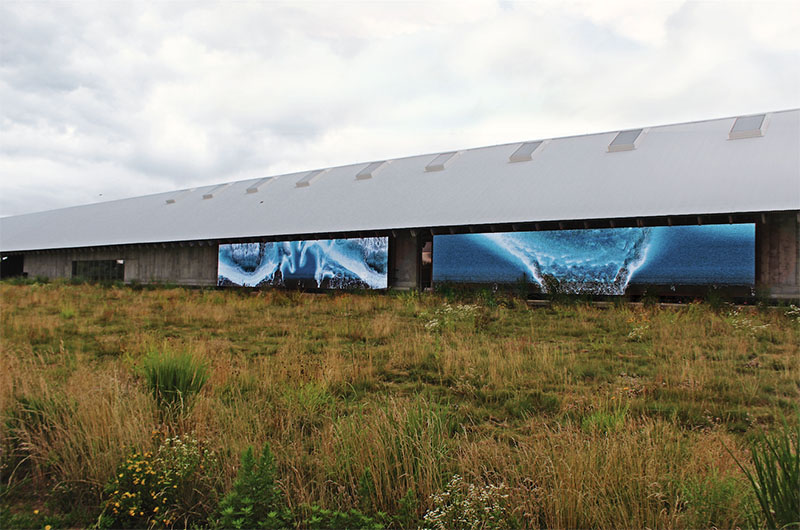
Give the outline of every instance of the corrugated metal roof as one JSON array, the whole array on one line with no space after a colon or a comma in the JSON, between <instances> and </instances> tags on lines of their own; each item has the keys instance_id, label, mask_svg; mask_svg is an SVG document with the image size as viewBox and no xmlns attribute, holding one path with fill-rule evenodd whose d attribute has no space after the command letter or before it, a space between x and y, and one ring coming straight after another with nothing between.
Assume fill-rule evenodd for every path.
<instances>
[{"instance_id":1,"label":"corrugated metal roof","mask_svg":"<svg viewBox=\"0 0 800 530\"><path fill-rule=\"evenodd\" d=\"M0 251L9 251L321 233L351 232L424 227L679 215L800 210L800 109L768 113L761 137L729 139L736 117L648 128L632 150L609 152L609 146L620 131L552 139L542 143L531 160L510 162L520 143L464 150L445 161L436 153L391 160L368 178L363 178L365 163L237 182L95 204L9 217L0 219ZM425 171L437 159L442 167Z\"/></svg>"}]
</instances>

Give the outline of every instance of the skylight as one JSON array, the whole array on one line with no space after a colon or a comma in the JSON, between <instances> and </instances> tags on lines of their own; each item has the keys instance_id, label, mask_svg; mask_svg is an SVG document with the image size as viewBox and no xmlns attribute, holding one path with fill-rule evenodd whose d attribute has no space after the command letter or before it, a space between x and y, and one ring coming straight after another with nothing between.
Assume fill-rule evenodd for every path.
<instances>
[{"instance_id":1,"label":"skylight","mask_svg":"<svg viewBox=\"0 0 800 530\"><path fill-rule=\"evenodd\" d=\"M745 116L736 118L735 122L730 131L729 135L729 139L738 139L758 137L763 136L766 125L766 114L758 114L760 115Z\"/></svg>"},{"instance_id":2,"label":"skylight","mask_svg":"<svg viewBox=\"0 0 800 530\"><path fill-rule=\"evenodd\" d=\"M608 152L612 152L634 150L637 146L643 131L641 128L619 132L611 143L608 148Z\"/></svg>"},{"instance_id":3,"label":"skylight","mask_svg":"<svg viewBox=\"0 0 800 530\"><path fill-rule=\"evenodd\" d=\"M296 182L296 187L308 187L324 173L328 171L327 169L321 169L308 172L308 173Z\"/></svg>"},{"instance_id":4,"label":"skylight","mask_svg":"<svg viewBox=\"0 0 800 530\"><path fill-rule=\"evenodd\" d=\"M520 145L509 158L509 162L517 162L530 161L534 152L542 145L543 141L537 141L533 142L526 142Z\"/></svg>"},{"instance_id":5,"label":"skylight","mask_svg":"<svg viewBox=\"0 0 800 530\"><path fill-rule=\"evenodd\" d=\"M259 180L247 188L246 191L247 194L253 194L258 192L260 188L261 188L275 179L277 177L267 177Z\"/></svg>"},{"instance_id":6,"label":"skylight","mask_svg":"<svg viewBox=\"0 0 800 530\"><path fill-rule=\"evenodd\" d=\"M186 194L193 192L196 189L183 189L185 190L180 190L174 193L168 198L165 201L166 204L175 204L179 198Z\"/></svg>"},{"instance_id":7,"label":"skylight","mask_svg":"<svg viewBox=\"0 0 800 530\"><path fill-rule=\"evenodd\" d=\"M203 193L202 199L205 200L211 199L213 198L215 193L217 193L225 188L229 186L229 183L224 183L226 184L221 184L213 188L204 194Z\"/></svg>"},{"instance_id":8,"label":"skylight","mask_svg":"<svg viewBox=\"0 0 800 530\"><path fill-rule=\"evenodd\" d=\"M425 169L427 172L440 171L444 170L447 165L459 154L456 150L452 152L448 152L437 155L426 167Z\"/></svg>"},{"instance_id":9,"label":"skylight","mask_svg":"<svg viewBox=\"0 0 800 530\"><path fill-rule=\"evenodd\" d=\"M388 161L381 161L375 162L369 164L355 175L357 180L364 180L372 178L375 174L388 164Z\"/></svg>"}]
</instances>

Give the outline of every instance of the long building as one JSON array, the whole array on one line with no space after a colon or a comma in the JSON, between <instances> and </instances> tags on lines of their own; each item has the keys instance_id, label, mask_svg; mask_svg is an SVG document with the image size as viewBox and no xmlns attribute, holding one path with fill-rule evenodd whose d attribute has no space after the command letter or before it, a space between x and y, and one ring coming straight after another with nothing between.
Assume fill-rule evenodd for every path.
<instances>
[{"instance_id":1,"label":"long building","mask_svg":"<svg viewBox=\"0 0 800 530\"><path fill-rule=\"evenodd\" d=\"M422 252L436 235L747 223L755 224L754 289L775 298L800 298L800 108L760 114L522 142L319 169L28 214L0 218L0 250L3 276L16 273L53 278L73 277L88 267L112 267L127 282L164 282L203 286L217 285L220 244L374 237L388 237L388 287L419 288L423 279Z\"/></svg>"}]
</instances>

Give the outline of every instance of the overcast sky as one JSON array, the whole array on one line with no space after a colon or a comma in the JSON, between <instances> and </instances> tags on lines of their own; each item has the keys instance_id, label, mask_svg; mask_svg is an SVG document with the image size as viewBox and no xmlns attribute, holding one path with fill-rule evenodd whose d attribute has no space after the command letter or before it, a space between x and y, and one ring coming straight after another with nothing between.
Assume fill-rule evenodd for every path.
<instances>
[{"instance_id":1,"label":"overcast sky","mask_svg":"<svg viewBox=\"0 0 800 530\"><path fill-rule=\"evenodd\" d=\"M800 10L795 2L619 2L565 3L467 2L444 3L306 2L279 3L17 2L2 0L0 10L0 215L9 215L288 172L453 149L800 107Z\"/></svg>"}]
</instances>

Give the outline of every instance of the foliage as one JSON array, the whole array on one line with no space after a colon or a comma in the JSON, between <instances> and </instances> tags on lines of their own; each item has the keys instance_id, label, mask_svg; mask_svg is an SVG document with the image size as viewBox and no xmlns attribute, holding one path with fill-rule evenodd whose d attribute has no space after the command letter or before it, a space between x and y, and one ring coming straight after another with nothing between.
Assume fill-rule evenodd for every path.
<instances>
[{"instance_id":1,"label":"foliage","mask_svg":"<svg viewBox=\"0 0 800 530\"><path fill-rule=\"evenodd\" d=\"M192 397L201 390L208 378L208 366L187 352L178 353L167 350L159 353L151 353L145 361L144 372L148 386L159 406L167 410L181 410L189 404Z\"/></svg>"},{"instance_id":2,"label":"foliage","mask_svg":"<svg viewBox=\"0 0 800 530\"><path fill-rule=\"evenodd\" d=\"M246 449L241 458L241 465L235 482L231 490L222 500L219 505L219 516L215 526L223 528L256 528L277 529L291 526L292 513L288 510L282 493L275 483L276 470L272 453L269 444L265 444L258 459L254 459L252 447Z\"/></svg>"},{"instance_id":3,"label":"foliage","mask_svg":"<svg viewBox=\"0 0 800 530\"><path fill-rule=\"evenodd\" d=\"M768 528L800 528L800 422L790 427L785 421L773 434L761 433L751 445L752 470L737 461L750 483L758 501Z\"/></svg>"},{"instance_id":4,"label":"foliage","mask_svg":"<svg viewBox=\"0 0 800 530\"><path fill-rule=\"evenodd\" d=\"M504 484L479 486L465 482L461 476L455 474L445 487L444 491L434 494L431 498L433 507L424 514L424 528L443 530L458 529L476 530L481 529L504 529L518 526L510 511L508 489Z\"/></svg>"},{"instance_id":5,"label":"foliage","mask_svg":"<svg viewBox=\"0 0 800 530\"><path fill-rule=\"evenodd\" d=\"M342 529L355 530L380 530L384 528L383 520L387 519L385 514L380 512L374 516L368 516L355 509L344 511L325 509L315 505L301 507L301 512L303 517L299 527L310 530L338 530Z\"/></svg>"},{"instance_id":6,"label":"foliage","mask_svg":"<svg viewBox=\"0 0 800 530\"><path fill-rule=\"evenodd\" d=\"M137 528L157 526L163 527L178 526L184 527L205 521L214 499L214 485L209 477L215 470L217 457L190 434L180 437L164 438L155 452L134 452L120 465L114 478L104 489L108 496L103 513L98 522L98 526L104 528Z\"/></svg>"}]
</instances>

